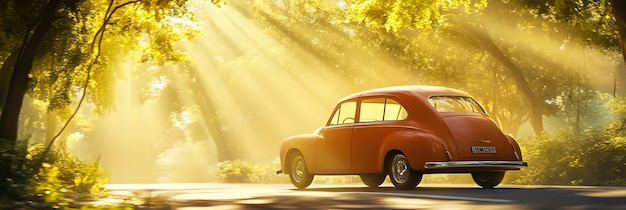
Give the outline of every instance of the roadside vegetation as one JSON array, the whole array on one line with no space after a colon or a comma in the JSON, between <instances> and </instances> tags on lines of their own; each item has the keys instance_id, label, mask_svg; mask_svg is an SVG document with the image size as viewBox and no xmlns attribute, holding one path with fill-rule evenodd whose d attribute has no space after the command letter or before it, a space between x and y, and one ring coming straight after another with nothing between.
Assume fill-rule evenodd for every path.
<instances>
[{"instance_id":1,"label":"roadside vegetation","mask_svg":"<svg viewBox=\"0 0 626 210\"><path fill-rule=\"evenodd\" d=\"M518 172L509 173L505 180L510 183L521 184L572 185L592 185L615 186L626 186L626 98L617 98L608 100L606 105L601 107L610 108L603 116L613 116L605 123L591 125L579 128L563 128L534 137L521 138L519 142L525 159L529 163L529 167Z\"/></svg>"},{"instance_id":2,"label":"roadside vegetation","mask_svg":"<svg viewBox=\"0 0 626 210\"><path fill-rule=\"evenodd\" d=\"M3 153L0 157L0 190L0 209L62 209L79 208L85 203L106 196L105 184L107 183L107 174L99 166L97 161L82 161L66 152L53 150L47 156L42 157L44 147L40 145L27 146L19 145L13 148L2 145L0 149Z\"/></svg>"}]
</instances>

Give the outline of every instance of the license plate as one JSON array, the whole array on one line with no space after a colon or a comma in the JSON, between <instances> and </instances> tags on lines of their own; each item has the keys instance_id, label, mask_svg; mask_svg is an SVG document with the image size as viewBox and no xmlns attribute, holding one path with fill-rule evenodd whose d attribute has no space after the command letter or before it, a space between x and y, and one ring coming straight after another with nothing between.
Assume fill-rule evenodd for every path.
<instances>
[{"instance_id":1,"label":"license plate","mask_svg":"<svg viewBox=\"0 0 626 210\"><path fill-rule=\"evenodd\" d=\"M496 153L496 147L486 146L472 146L471 149L472 153Z\"/></svg>"}]
</instances>

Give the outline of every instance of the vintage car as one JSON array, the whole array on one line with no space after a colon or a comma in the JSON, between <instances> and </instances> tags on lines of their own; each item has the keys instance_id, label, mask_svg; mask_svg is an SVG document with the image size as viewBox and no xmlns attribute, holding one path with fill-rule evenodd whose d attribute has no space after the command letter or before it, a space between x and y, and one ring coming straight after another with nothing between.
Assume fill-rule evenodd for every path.
<instances>
[{"instance_id":1,"label":"vintage car","mask_svg":"<svg viewBox=\"0 0 626 210\"><path fill-rule=\"evenodd\" d=\"M423 174L442 173L470 173L475 183L484 188L492 188L499 185L507 170L518 170L528 165L523 161L519 145L513 137L504 134L476 100L466 92L450 88L433 86L400 86L369 90L353 94L340 100L326 124L311 134L292 136L283 141L280 149L281 169L276 172L288 174L293 185L300 189L309 187L315 175L358 175L367 186L374 187L380 186L388 175L396 189L413 189L420 183Z\"/></svg>"}]
</instances>

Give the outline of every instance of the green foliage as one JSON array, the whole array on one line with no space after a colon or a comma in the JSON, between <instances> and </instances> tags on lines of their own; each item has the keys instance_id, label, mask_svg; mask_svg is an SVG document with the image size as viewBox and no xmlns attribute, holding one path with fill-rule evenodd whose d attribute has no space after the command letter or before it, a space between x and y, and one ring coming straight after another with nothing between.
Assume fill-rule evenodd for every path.
<instances>
[{"instance_id":1,"label":"green foliage","mask_svg":"<svg viewBox=\"0 0 626 210\"><path fill-rule=\"evenodd\" d=\"M245 161L237 160L232 161L225 161L217 164L218 172L218 176L221 182L232 183L246 183L251 182L252 178L251 179L252 173L252 165Z\"/></svg>"},{"instance_id":2,"label":"green foliage","mask_svg":"<svg viewBox=\"0 0 626 210\"><path fill-rule=\"evenodd\" d=\"M239 160L234 160L232 161L227 161L221 162L216 165L217 171L217 175L220 182L231 183L284 183L289 181L287 176L276 175L274 172L280 168L280 160L275 160L269 163L261 164L256 164L245 161Z\"/></svg>"},{"instance_id":3,"label":"green foliage","mask_svg":"<svg viewBox=\"0 0 626 210\"><path fill-rule=\"evenodd\" d=\"M487 6L487 0L475 1L460 0L446 1L435 0L421 1L396 1L374 0L353 0L348 2L353 6L349 10L348 18L352 21L363 23L372 28L383 28L389 31L396 32L403 28L408 28L425 29L430 30L446 24L452 17L456 15L478 13Z\"/></svg>"},{"instance_id":4,"label":"green foliage","mask_svg":"<svg viewBox=\"0 0 626 210\"><path fill-rule=\"evenodd\" d=\"M543 19L552 22L563 23L568 30L576 33L578 39L593 45L609 48L613 50L618 50L619 42L617 38L618 32L615 28L615 21L609 0L579 0L575 1L559 0L524 0L516 3L523 7L528 8L530 12ZM562 30L564 27L550 28L550 30Z\"/></svg>"},{"instance_id":5,"label":"green foliage","mask_svg":"<svg viewBox=\"0 0 626 210\"><path fill-rule=\"evenodd\" d=\"M26 155L26 147L21 145L15 148L13 148L5 143L8 141L0 141L1 145L0 146L0 190L0 209L4 209L6 204L10 201L19 200L27 193L27 187L29 183L29 178L30 174L27 167L25 167L25 162L24 158Z\"/></svg>"},{"instance_id":6,"label":"green foliage","mask_svg":"<svg viewBox=\"0 0 626 210\"><path fill-rule=\"evenodd\" d=\"M607 104L612 108L615 117L609 125L598 125L582 130L573 128L560 130L552 133L547 133L541 136L519 139L525 161L529 162L529 167L518 172L511 172L507 176L505 181L518 184L545 184L568 185L613 185L622 186L626 185L626 135L626 116L623 112L626 108L626 98L612 99Z\"/></svg>"},{"instance_id":7,"label":"green foliage","mask_svg":"<svg viewBox=\"0 0 626 210\"><path fill-rule=\"evenodd\" d=\"M485 28L494 42L509 59L522 70L527 81L533 88L532 92L536 97L543 115L552 116L561 114L556 105L544 102L552 101L564 96L576 100L582 99L573 91L584 92L592 92L589 82L591 78L599 78L589 73L586 64L571 61L593 53L582 52L578 49L593 46L600 46L599 52L614 56L617 41L613 23L607 1L521 1L446 1L440 0L418 1L351 0L346 2L347 20L352 23L359 23L371 30L361 31L358 26L347 25L354 30L355 40L362 41L364 45L378 48L400 60L413 75L422 83L458 87L475 95L487 108L494 119L501 123L507 132L515 134L522 123L528 120L529 111L510 72L500 64L498 60L486 54L483 47L462 27L468 25ZM387 31L392 34L381 33L373 37L371 29ZM601 68L593 69L599 74L607 74ZM542 44L543 40L549 40Z\"/></svg>"},{"instance_id":8,"label":"green foliage","mask_svg":"<svg viewBox=\"0 0 626 210\"><path fill-rule=\"evenodd\" d=\"M11 49L20 41L22 37L18 35L26 31L29 26L36 20L36 16L32 14L40 13L47 1L39 0L22 0L18 1L4 1L0 2L0 8L4 8L0 12L0 17L2 17L2 21L0 23L0 63L2 63L3 59L7 56Z\"/></svg>"},{"instance_id":9,"label":"green foliage","mask_svg":"<svg viewBox=\"0 0 626 210\"><path fill-rule=\"evenodd\" d=\"M280 169L280 160L278 159L271 162L258 164L240 160L228 161L221 162L216 165L218 178L220 182L231 183L289 183L289 177L283 174L276 175L274 171ZM361 183L360 176L316 176L314 182L320 184L336 184L357 183Z\"/></svg>"},{"instance_id":10,"label":"green foliage","mask_svg":"<svg viewBox=\"0 0 626 210\"><path fill-rule=\"evenodd\" d=\"M44 158L43 165L39 173L41 175L36 177L36 181L43 181L43 185L38 187L43 190L36 190L39 192L43 191L46 194L57 194L65 198L71 198L77 200L91 199L97 196L105 194L104 184L108 181L104 172L99 167L97 161L83 162L76 157L66 152L53 150ZM28 159L32 161L37 161L41 156L44 149L42 145L30 146Z\"/></svg>"},{"instance_id":11,"label":"green foliage","mask_svg":"<svg viewBox=\"0 0 626 210\"><path fill-rule=\"evenodd\" d=\"M341 176L337 175L339 176L316 176L313 182L319 184L346 184L359 183L363 183L358 175L350 175L346 176L342 175Z\"/></svg>"},{"instance_id":12,"label":"green foliage","mask_svg":"<svg viewBox=\"0 0 626 210\"><path fill-rule=\"evenodd\" d=\"M0 208L55 208L68 207L71 202L78 202L90 200L105 195L104 185L107 180L106 176L103 171L99 168L97 162L82 162L70 154L65 152L55 151L51 152L45 159L42 166L38 171L33 171L33 165L37 162L40 157L43 150L43 146L39 145L28 147L28 149L24 146L18 147L22 149L7 150L3 148L0 165L1 172L0 175L0 186L3 190L0 193L0 200L3 206L0 205Z\"/></svg>"},{"instance_id":13,"label":"green foliage","mask_svg":"<svg viewBox=\"0 0 626 210\"><path fill-rule=\"evenodd\" d=\"M83 89L87 78L91 77L88 85L89 89L87 99L95 105L99 114L112 108L112 86L118 73L112 67L113 62L130 58L143 62L159 64L186 61L188 56L174 48L174 43L183 39L189 39L198 34L192 13L188 11L189 0L163 1L126 1L122 2L76 0L72 1L63 1L57 12L54 23L37 51L38 55L34 58L28 90L28 94L35 99L48 102L48 110L62 110L61 116L68 117L68 106L75 102L83 92L76 89ZM0 25L0 65L13 65L4 62L13 50L21 45L27 32L33 30L33 24L41 11L46 5L46 1L36 0L14 0L0 2L0 17L3 21ZM222 5L226 1L214 0L215 4Z\"/></svg>"}]
</instances>

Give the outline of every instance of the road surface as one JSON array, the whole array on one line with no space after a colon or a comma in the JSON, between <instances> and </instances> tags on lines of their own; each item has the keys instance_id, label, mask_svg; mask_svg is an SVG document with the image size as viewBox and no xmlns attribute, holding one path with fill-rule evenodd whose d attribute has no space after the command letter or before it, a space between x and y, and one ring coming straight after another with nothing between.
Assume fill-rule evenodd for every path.
<instances>
[{"instance_id":1,"label":"road surface","mask_svg":"<svg viewBox=\"0 0 626 210\"><path fill-rule=\"evenodd\" d=\"M101 200L98 204L130 205L137 208L190 210L203 209L478 209L482 210L495 209L626 209L626 187L589 187L504 185L492 189L482 189L472 184L463 185L441 184L421 184L414 190L395 190L391 185L386 183L378 189L368 188L361 184L334 185L314 184L304 190L297 190L289 184L228 184L191 183L187 184L112 184L107 186L111 191L111 198Z\"/></svg>"}]
</instances>

